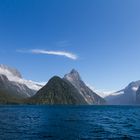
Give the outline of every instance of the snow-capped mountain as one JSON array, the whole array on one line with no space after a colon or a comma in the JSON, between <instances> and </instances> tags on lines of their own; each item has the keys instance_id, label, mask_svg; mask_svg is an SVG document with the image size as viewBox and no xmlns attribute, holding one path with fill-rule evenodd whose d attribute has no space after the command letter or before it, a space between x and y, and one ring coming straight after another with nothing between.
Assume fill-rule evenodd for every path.
<instances>
[{"instance_id":1,"label":"snow-capped mountain","mask_svg":"<svg viewBox=\"0 0 140 140\"><path fill-rule=\"evenodd\" d=\"M105 102L105 100L98 95L89 88L82 80L79 74L76 70L73 69L70 73L65 75L64 78L66 80L70 82L79 92L84 98L88 104L104 104Z\"/></svg>"},{"instance_id":2,"label":"snow-capped mountain","mask_svg":"<svg viewBox=\"0 0 140 140\"><path fill-rule=\"evenodd\" d=\"M86 83L86 84L90 89L96 93L101 97L104 98L108 96L113 94L115 91L114 90L108 91L110 90L106 91L108 90L101 90L97 89L89 84Z\"/></svg>"},{"instance_id":3,"label":"snow-capped mountain","mask_svg":"<svg viewBox=\"0 0 140 140\"><path fill-rule=\"evenodd\" d=\"M127 86L123 89L114 93L110 95L105 98L108 102L110 104L135 104L136 102L136 92L138 89L140 85L140 80L138 81L132 82Z\"/></svg>"},{"instance_id":4,"label":"snow-capped mountain","mask_svg":"<svg viewBox=\"0 0 140 140\"><path fill-rule=\"evenodd\" d=\"M13 93L17 95L17 96L24 97L29 97L33 95L41 88L42 88L42 85L40 85L35 82L28 80L24 79L18 70L15 69L5 65L3 65L1 63L0 68L0 81L1 85L0 86L0 90L4 91L4 93L9 93L10 90L12 92L9 94Z\"/></svg>"},{"instance_id":5,"label":"snow-capped mountain","mask_svg":"<svg viewBox=\"0 0 140 140\"><path fill-rule=\"evenodd\" d=\"M27 79L22 78L22 76L18 70L14 68L12 68L6 65L1 64L0 67L0 74L5 75L8 79L10 81L16 82L22 84L24 84L29 88L33 90L37 91L43 86L41 85L36 82L29 80L25 80Z\"/></svg>"},{"instance_id":6,"label":"snow-capped mountain","mask_svg":"<svg viewBox=\"0 0 140 140\"><path fill-rule=\"evenodd\" d=\"M5 100L12 98L24 98L29 97L33 95L34 95L34 93L35 91L28 88L26 85L15 82L12 81L12 82L8 80L8 78L4 75L1 74L0 77L0 102L2 98L5 98Z\"/></svg>"}]
</instances>

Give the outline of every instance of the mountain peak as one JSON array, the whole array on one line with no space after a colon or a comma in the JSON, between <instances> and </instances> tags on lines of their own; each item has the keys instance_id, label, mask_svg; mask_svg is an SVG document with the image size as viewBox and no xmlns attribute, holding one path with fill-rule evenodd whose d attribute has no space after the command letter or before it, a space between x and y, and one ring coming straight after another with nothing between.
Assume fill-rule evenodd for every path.
<instances>
[{"instance_id":1,"label":"mountain peak","mask_svg":"<svg viewBox=\"0 0 140 140\"><path fill-rule=\"evenodd\" d=\"M16 69L3 64L0 64L0 74L7 75L5 76L10 75L11 75L15 76L19 78L22 78L22 76L20 72Z\"/></svg>"},{"instance_id":2,"label":"mountain peak","mask_svg":"<svg viewBox=\"0 0 140 140\"><path fill-rule=\"evenodd\" d=\"M70 73L66 74L64 77L64 79L71 83L84 98L88 104L103 104L105 103L104 99L99 96L88 87L82 80L78 72L74 69L72 69Z\"/></svg>"},{"instance_id":3,"label":"mountain peak","mask_svg":"<svg viewBox=\"0 0 140 140\"><path fill-rule=\"evenodd\" d=\"M49 80L48 84L50 81L54 81L55 80L56 81L63 80L58 76L54 76Z\"/></svg>"},{"instance_id":4,"label":"mountain peak","mask_svg":"<svg viewBox=\"0 0 140 140\"><path fill-rule=\"evenodd\" d=\"M70 73L78 73L78 71L74 69L72 69Z\"/></svg>"},{"instance_id":5,"label":"mountain peak","mask_svg":"<svg viewBox=\"0 0 140 140\"><path fill-rule=\"evenodd\" d=\"M77 105L82 104L87 104L87 103L83 97L74 86L67 81L57 76L55 76L51 78L46 85L42 88L33 96L29 99L29 103L32 102L30 103L47 104L79 104Z\"/></svg>"},{"instance_id":6,"label":"mountain peak","mask_svg":"<svg viewBox=\"0 0 140 140\"><path fill-rule=\"evenodd\" d=\"M81 78L78 72L79 71L77 71L74 69L73 69L69 72L71 73L69 73L64 76L64 79L66 79L70 81L81 81Z\"/></svg>"},{"instance_id":7,"label":"mountain peak","mask_svg":"<svg viewBox=\"0 0 140 140\"><path fill-rule=\"evenodd\" d=\"M0 75L3 75L7 77L9 81L14 82L16 82L18 84L26 85L27 87L31 89L36 91L40 89L41 87L42 89L42 86L38 84L37 83L30 80L23 79L21 73L16 69L3 64L0 64Z\"/></svg>"}]
</instances>

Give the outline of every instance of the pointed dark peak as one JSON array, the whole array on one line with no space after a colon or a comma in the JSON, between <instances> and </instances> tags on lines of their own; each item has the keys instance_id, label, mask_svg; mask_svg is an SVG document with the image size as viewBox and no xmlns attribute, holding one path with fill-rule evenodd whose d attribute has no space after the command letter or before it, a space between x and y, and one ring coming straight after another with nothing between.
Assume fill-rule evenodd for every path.
<instances>
[{"instance_id":1,"label":"pointed dark peak","mask_svg":"<svg viewBox=\"0 0 140 140\"><path fill-rule=\"evenodd\" d=\"M64 77L64 79L66 79L69 80L67 79L72 80L81 80L81 78L77 70L73 69L69 72L71 73L66 74Z\"/></svg>"},{"instance_id":2,"label":"pointed dark peak","mask_svg":"<svg viewBox=\"0 0 140 140\"><path fill-rule=\"evenodd\" d=\"M74 69L72 69L70 73L73 74L74 73L78 73L78 71Z\"/></svg>"},{"instance_id":3,"label":"pointed dark peak","mask_svg":"<svg viewBox=\"0 0 140 140\"><path fill-rule=\"evenodd\" d=\"M80 77L80 76L77 70L74 69L73 68L69 74L74 75Z\"/></svg>"},{"instance_id":4,"label":"pointed dark peak","mask_svg":"<svg viewBox=\"0 0 140 140\"><path fill-rule=\"evenodd\" d=\"M136 81L133 81L128 85L129 87L132 86L130 87L135 86L140 86L140 80Z\"/></svg>"},{"instance_id":5,"label":"pointed dark peak","mask_svg":"<svg viewBox=\"0 0 140 140\"><path fill-rule=\"evenodd\" d=\"M73 69L72 69L70 73L72 75L73 75L78 78L81 79L79 74L77 70Z\"/></svg>"}]
</instances>

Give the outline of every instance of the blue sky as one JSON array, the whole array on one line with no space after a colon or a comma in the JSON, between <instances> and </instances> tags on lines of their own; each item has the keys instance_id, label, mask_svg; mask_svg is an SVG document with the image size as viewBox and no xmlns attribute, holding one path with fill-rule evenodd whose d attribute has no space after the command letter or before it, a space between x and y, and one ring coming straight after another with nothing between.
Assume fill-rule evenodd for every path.
<instances>
[{"instance_id":1,"label":"blue sky","mask_svg":"<svg viewBox=\"0 0 140 140\"><path fill-rule=\"evenodd\" d=\"M125 86L130 82L140 79L140 13L140 0L70 0L5 0L0 0L0 63L9 65L18 69L19 69L25 78L37 81L48 81L48 79L54 75L62 76L73 68L77 69L81 75L84 81L98 89L107 90L116 90Z\"/></svg>"}]
</instances>

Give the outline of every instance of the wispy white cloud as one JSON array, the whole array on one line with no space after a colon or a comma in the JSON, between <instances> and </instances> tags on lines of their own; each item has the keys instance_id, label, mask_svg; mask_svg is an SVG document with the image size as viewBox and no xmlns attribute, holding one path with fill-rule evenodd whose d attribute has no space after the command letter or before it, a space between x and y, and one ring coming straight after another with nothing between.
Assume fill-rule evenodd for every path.
<instances>
[{"instance_id":1,"label":"wispy white cloud","mask_svg":"<svg viewBox=\"0 0 140 140\"><path fill-rule=\"evenodd\" d=\"M52 55L63 56L73 60L76 60L78 58L77 55L74 54L70 52L62 51L51 51L39 49L33 49L31 50L25 52L27 52L29 52L35 54L41 54ZM19 50L18 52L24 52L26 51Z\"/></svg>"}]
</instances>

